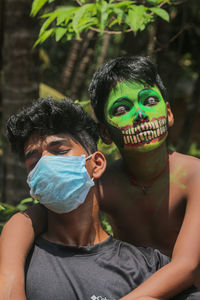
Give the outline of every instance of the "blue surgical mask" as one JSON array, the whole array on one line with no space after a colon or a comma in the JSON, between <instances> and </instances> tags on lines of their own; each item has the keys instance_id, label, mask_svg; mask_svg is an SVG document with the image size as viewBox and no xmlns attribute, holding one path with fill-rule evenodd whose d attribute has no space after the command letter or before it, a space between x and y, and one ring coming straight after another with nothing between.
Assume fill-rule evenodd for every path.
<instances>
[{"instance_id":1,"label":"blue surgical mask","mask_svg":"<svg viewBox=\"0 0 200 300\"><path fill-rule=\"evenodd\" d=\"M32 171L29 173L27 181L30 187L30 193L33 198L38 200L42 204L52 211L58 213L67 213L75 209L81 205L85 200L88 193L90 189L94 184L93 179L91 179L85 167L85 162L90 156L87 159L84 154L80 156L43 156L39 161Z\"/></svg>"}]
</instances>

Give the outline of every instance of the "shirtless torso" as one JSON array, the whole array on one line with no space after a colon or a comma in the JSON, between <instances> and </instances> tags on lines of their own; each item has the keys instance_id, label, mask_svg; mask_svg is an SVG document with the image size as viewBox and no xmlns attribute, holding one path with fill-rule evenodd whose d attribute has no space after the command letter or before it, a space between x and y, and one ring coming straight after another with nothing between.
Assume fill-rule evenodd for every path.
<instances>
[{"instance_id":1,"label":"shirtless torso","mask_svg":"<svg viewBox=\"0 0 200 300\"><path fill-rule=\"evenodd\" d=\"M176 240L181 228L184 218L187 204L189 207L194 206L190 219L192 225L193 215L195 218L196 210L200 208L200 172L200 160L196 158L175 152L170 155L169 165L163 173L154 181L144 194L141 187L131 182L124 168L122 160L115 161L108 169L103 179L104 193L104 198L101 202L101 209L106 212L113 228L114 234L120 239L131 243L138 246L149 246L157 248L167 255L171 256ZM199 230L195 233L196 227L188 229L194 233L196 238ZM190 206L188 205L188 201L190 202Z\"/></svg>"}]
</instances>

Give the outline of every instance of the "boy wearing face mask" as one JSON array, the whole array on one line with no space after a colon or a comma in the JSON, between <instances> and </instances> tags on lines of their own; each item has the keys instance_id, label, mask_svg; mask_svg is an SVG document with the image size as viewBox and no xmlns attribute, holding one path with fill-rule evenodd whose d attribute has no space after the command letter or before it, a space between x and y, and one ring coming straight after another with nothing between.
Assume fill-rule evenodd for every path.
<instances>
[{"instance_id":1,"label":"boy wearing face mask","mask_svg":"<svg viewBox=\"0 0 200 300\"><path fill-rule=\"evenodd\" d=\"M138 248L115 239L107 234L102 228L99 217L98 196L101 192L101 186L100 179L106 167L106 160L102 153L97 151L98 130L96 124L83 110L79 105L67 100L58 101L51 99L40 99L31 106L10 117L7 126L9 140L13 149L25 163L28 173L28 181L31 195L47 208L48 224L46 231L37 238L26 262L26 296L21 295L20 299L34 300L93 299L116 300L129 292L159 268L169 262L169 258L152 248ZM146 297L142 299L151 299Z\"/></svg>"}]
</instances>

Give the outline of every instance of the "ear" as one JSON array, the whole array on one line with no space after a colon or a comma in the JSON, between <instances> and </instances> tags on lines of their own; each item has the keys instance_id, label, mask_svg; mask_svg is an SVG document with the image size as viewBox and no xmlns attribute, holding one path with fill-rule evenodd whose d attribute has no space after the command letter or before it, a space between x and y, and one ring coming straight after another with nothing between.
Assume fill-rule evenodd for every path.
<instances>
[{"instance_id":1,"label":"ear","mask_svg":"<svg viewBox=\"0 0 200 300\"><path fill-rule=\"evenodd\" d=\"M100 152L98 152L100 151L96 152L92 154L93 168L92 177L95 179L99 179L103 174L106 168L106 164L107 165L105 156Z\"/></svg>"},{"instance_id":2,"label":"ear","mask_svg":"<svg viewBox=\"0 0 200 300\"><path fill-rule=\"evenodd\" d=\"M171 127L173 126L174 122L174 117L172 112L171 109L169 102L166 102L166 107L168 119L168 126Z\"/></svg>"},{"instance_id":3,"label":"ear","mask_svg":"<svg viewBox=\"0 0 200 300\"><path fill-rule=\"evenodd\" d=\"M106 127L103 123L101 123L99 124L100 136L104 143L109 145L110 144L113 142L110 136Z\"/></svg>"}]
</instances>

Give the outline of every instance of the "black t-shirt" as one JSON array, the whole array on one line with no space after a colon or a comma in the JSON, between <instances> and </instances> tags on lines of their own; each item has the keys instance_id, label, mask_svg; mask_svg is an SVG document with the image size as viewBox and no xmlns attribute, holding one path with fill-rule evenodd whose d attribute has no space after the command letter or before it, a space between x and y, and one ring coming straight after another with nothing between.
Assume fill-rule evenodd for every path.
<instances>
[{"instance_id":1,"label":"black t-shirt","mask_svg":"<svg viewBox=\"0 0 200 300\"><path fill-rule=\"evenodd\" d=\"M157 250L150 248L137 248L127 243L117 240L110 236L108 239L101 243L93 246L79 247L59 245L48 241L42 238L38 238L27 260L26 267L26 290L27 300L116 300L130 292L156 271L170 261L168 257L162 254ZM187 299L183 297L179 299Z\"/></svg>"}]
</instances>

